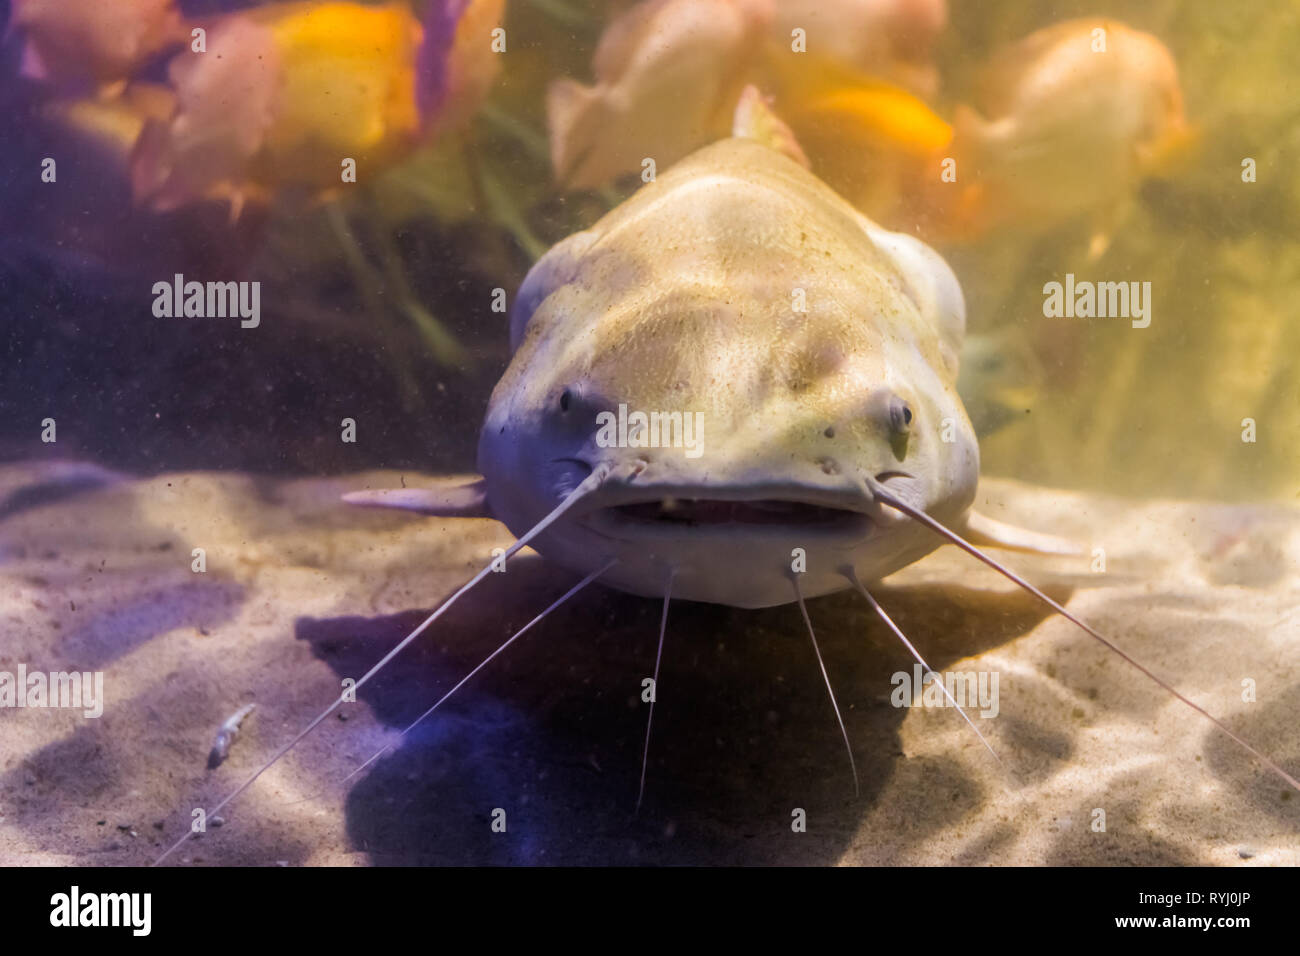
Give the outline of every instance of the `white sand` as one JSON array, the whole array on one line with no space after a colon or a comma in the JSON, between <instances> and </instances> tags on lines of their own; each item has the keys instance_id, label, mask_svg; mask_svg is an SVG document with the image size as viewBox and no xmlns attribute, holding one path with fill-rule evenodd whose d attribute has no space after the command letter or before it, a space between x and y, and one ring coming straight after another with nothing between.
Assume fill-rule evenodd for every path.
<instances>
[{"instance_id":1,"label":"white sand","mask_svg":"<svg viewBox=\"0 0 1300 956\"><path fill-rule=\"evenodd\" d=\"M947 547L878 588L879 598L937 669L997 673L1000 715L976 721L1006 765L1001 770L953 710L891 707L891 674L912 669L902 650L857 597L841 594L809 605L854 745L863 793L855 800L846 758L796 609L750 612L680 603L672 605L645 808L633 816L645 714L638 691L653 662L659 606L592 587L514 646L398 750L346 784L341 779L575 579L535 557L521 557L470 596L371 685L222 814L227 824L186 845L174 858L207 864L567 863L1294 864L1300 861L1300 797L1191 711L1065 621L1046 618L1035 603L972 560ZM342 507L341 491L400 484L398 473L296 482L206 473L123 481L40 503L32 487L69 482L66 465L0 468L1 669L104 671L107 702L101 719L59 709L0 710L0 864L146 863L188 827L192 807L210 806L332 700L343 677L357 677L511 537L493 522L433 520ZM982 491L994 516L1106 548L1106 574L1090 571L1091 558L1003 557L1291 770L1300 773L1300 511L1283 507L1118 501L989 480ZM219 723L248 701L258 704L221 768L205 769ZM794 808L808 812L808 833L790 831ZM207 573L190 570L194 547L206 549ZM491 832L493 809L507 811L507 833ZM1254 680L1256 702L1242 701L1244 679ZM1105 811L1105 832L1092 829L1097 809Z\"/></svg>"}]
</instances>

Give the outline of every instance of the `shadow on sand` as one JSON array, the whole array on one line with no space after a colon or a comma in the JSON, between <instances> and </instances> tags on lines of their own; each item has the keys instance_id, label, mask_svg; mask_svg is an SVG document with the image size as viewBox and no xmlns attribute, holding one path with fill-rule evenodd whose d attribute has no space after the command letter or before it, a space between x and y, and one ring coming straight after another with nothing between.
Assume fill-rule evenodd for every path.
<instances>
[{"instance_id":1,"label":"shadow on sand","mask_svg":"<svg viewBox=\"0 0 1300 956\"><path fill-rule=\"evenodd\" d=\"M898 731L906 711L889 705L892 673L910 669L910 658L858 597L846 593L810 602L809 609L853 746L862 795L855 797L847 756L796 605L753 612L689 602L672 603L658 689L644 805L635 811L646 720L641 681L652 673L661 604L592 586L525 635L358 779L345 800L350 838L378 864L562 864L823 863L837 860L901 759ZM521 626L573 584L571 575L523 557L470 593L358 694L385 725L405 727ZM935 669L1023 634L1043 618L1040 608L1022 595L922 586L880 591L881 600ZM379 618L301 619L296 634L341 676L359 676L424 617L424 611ZM979 801L978 786L952 764L933 769L953 794L954 812ZM807 811L808 832L795 834L790 826L795 807ZM506 833L493 832L494 811L504 810Z\"/></svg>"}]
</instances>

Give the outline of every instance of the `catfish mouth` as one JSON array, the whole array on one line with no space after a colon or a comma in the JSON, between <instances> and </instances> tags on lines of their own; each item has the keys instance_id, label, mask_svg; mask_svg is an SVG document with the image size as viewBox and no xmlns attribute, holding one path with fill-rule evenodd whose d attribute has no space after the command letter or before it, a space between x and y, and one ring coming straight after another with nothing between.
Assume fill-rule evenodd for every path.
<instances>
[{"instance_id":1,"label":"catfish mouth","mask_svg":"<svg viewBox=\"0 0 1300 956\"><path fill-rule=\"evenodd\" d=\"M663 498L658 500L622 505L609 509L618 518L627 522L690 527L720 525L777 525L807 527L842 524L846 519L866 517L861 514L804 502L774 499L736 500Z\"/></svg>"},{"instance_id":2,"label":"catfish mouth","mask_svg":"<svg viewBox=\"0 0 1300 956\"><path fill-rule=\"evenodd\" d=\"M582 519L595 530L610 537L666 537L715 534L792 535L817 535L858 540L870 533L873 522L864 511L834 505L828 502L776 497L695 497L688 494L653 496L610 505L590 512Z\"/></svg>"}]
</instances>

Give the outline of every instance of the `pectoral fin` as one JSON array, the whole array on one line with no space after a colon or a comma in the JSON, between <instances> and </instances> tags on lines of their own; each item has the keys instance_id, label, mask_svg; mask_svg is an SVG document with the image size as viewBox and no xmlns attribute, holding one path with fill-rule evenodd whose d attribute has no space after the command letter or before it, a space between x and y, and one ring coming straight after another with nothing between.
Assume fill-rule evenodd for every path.
<instances>
[{"instance_id":1,"label":"pectoral fin","mask_svg":"<svg viewBox=\"0 0 1300 956\"><path fill-rule=\"evenodd\" d=\"M1024 529L995 520L971 509L965 516L963 536L973 544L1046 555L1077 555L1083 553L1083 549L1076 543L1065 539Z\"/></svg>"},{"instance_id":2,"label":"pectoral fin","mask_svg":"<svg viewBox=\"0 0 1300 956\"><path fill-rule=\"evenodd\" d=\"M493 518L486 499L486 485L482 477L468 483L452 481L426 488L403 488L356 491L343 495L343 501L360 506L390 508L410 511L425 515L442 517Z\"/></svg>"}]
</instances>

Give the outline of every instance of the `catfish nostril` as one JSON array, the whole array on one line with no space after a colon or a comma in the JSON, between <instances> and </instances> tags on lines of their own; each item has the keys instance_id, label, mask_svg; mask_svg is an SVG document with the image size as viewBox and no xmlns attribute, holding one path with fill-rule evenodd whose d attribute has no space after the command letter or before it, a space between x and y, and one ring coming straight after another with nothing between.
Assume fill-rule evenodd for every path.
<instances>
[{"instance_id":1,"label":"catfish nostril","mask_svg":"<svg viewBox=\"0 0 1300 956\"><path fill-rule=\"evenodd\" d=\"M834 426L827 426L823 433L826 438L835 438L835 431Z\"/></svg>"}]
</instances>

